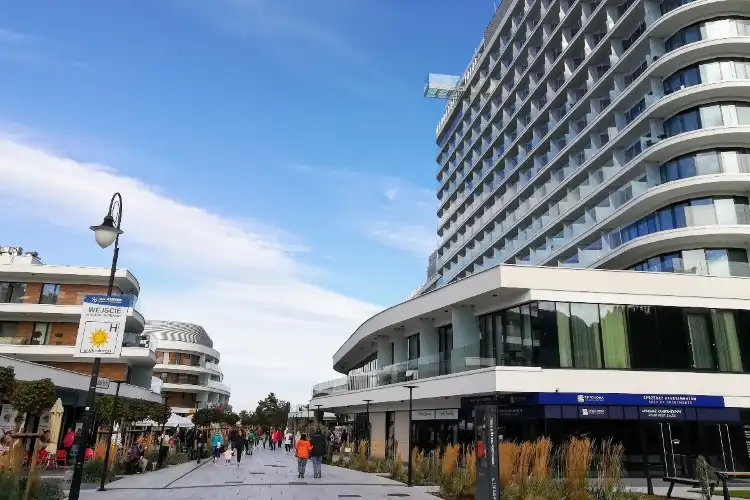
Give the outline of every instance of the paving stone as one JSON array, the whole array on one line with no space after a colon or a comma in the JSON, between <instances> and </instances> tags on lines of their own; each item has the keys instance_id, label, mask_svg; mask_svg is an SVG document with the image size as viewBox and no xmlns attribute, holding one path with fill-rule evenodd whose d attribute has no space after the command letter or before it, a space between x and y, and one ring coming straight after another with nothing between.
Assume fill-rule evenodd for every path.
<instances>
[{"instance_id":1,"label":"paving stone","mask_svg":"<svg viewBox=\"0 0 750 500\"><path fill-rule=\"evenodd\" d=\"M252 456L243 456L239 467L235 461L226 466L223 459L215 466L210 459L199 466L193 462L142 475L128 476L110 484L106 492L81 492L83 500L95 500L86 496L97 495L97 500L133 500L134 496L151 500L242 500L246 499L279 500L336 500L348 498L354 500L393 500L399 497L388 494L410 494L405 500L433 500L437 498L417 488L408 488L401 483L376 475L323 465L321 479L313 478L312 463L308 461L305 479L299 479L297 475L297 462L294 456L285 454L282 450L256 450Z\"/></svg>"}]
</instances>

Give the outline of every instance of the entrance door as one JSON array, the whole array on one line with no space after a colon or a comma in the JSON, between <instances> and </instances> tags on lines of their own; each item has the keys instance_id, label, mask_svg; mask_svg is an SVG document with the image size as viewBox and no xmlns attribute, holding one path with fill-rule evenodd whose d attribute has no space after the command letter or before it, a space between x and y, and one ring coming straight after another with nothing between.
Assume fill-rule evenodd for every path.
<instances>
[{"instance_id":1,"label":"entrance door","mask_svg":"<svg viewBox=\"0 0 750 500\"><path fill-rule=\"evenodd\" d=\"M729 426L726 424L716 424L721 450L721 457L723 465L725 471L730 471L734 472L736 471L733 445Z\"/></svg>"},{"instance_id":2,"label":"entrance door","mask_svg":"<svg viewBox=\"0 0 750 500\"><path fill-rule=\"evenodd\" d=\"M687 430L683 423L659 422L659 430L666 476L671 476L684 477L688 475L689 462L690 458L685 443L685 434Z\"/></svg>"}]
</instances>

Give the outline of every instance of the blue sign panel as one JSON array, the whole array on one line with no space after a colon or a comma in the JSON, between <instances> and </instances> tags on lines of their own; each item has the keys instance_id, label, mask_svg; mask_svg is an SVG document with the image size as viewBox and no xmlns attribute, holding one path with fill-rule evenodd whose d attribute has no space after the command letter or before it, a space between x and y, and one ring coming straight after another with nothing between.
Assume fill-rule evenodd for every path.
<instances>
[{"instance_id":1,"label":"blue sign panel","mask_svg":"<svg viewBox=\"0 0 750 500\"><path fill-rule=\"evenodd\" d=\"M601 406L585 407L581 406L579 409L579 418L586 419L606 419L609 417L608 410L607 406Z\"/></svg>"},{"instance_id":2,"label":"blue sign panel","mask_svg":"<svg viewBox=\"0 0 750 500\"><path fill-rule=\"evenodd\" d=\"M115 295L111 296L101 295L86 295L83 300L84 304L92 304L116 307L132 307L133 296L129 295Z\"/></svg>"},{"instance_id":3,"label":"blue sign panel","mask_svg":"<svg viewBox=\"0 0 750 500\"><path fill-rule=\"evenodd\" d=\"M720 396L694 395L673 395L605 393L600 394L562 393L539 393L539 404L584 405L654 406L661 407L693 407L724 408L724 398Z\"/></svg>"},{"instance_id":4,"label":"blue sign panel","mask_svg":"<svg viewBox=\"0 0 750 500\"><path fill-rule=\"evenodd\" d=\"M684 409L677 407L640 407L640 419L657 420L684 420Z\"/></svg>"}]
</instances>

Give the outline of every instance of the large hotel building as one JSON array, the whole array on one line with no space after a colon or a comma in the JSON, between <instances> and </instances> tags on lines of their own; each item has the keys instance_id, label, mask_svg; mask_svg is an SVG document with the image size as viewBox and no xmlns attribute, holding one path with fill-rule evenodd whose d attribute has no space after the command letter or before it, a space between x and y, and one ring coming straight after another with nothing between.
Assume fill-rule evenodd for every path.
<instances>
[{"instance_id":1,"label":"large hotel building","mask_svg":"<svg viewBox=\"0 0 750 500\"><path fill-rule=\"evenodd\" d=\"M629 474L643 474L644 459L666 475L688 475L698 452L722 470L746 470L750 465L750 323L750 270L747 253L750 237L750 99L750 2L746 0L504 0L499 6L462 77L429 76L424 95L449 100L438 126L438 249L429 259L427 281L406 301L367 319L334 354L333 367L345 377L315 386L311 405L352 417L359 436L367 436L365 411L369 409L370 439L384 443L384 453L404 453L410 432L415 445L424 449L473 439L473 402L484 396L500 404L498 432L506 439L531 439L545 434L559 441L572 434L614 438L624 444ZM414 386L410 429L408 385Z\"/></svg>"}]
</instances>

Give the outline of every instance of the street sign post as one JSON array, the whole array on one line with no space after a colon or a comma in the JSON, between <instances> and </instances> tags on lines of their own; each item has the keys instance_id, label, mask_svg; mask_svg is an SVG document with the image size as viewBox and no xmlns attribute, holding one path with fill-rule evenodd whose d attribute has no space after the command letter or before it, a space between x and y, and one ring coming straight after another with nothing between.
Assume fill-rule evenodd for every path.
<instances>
[{"instance_id":1,"label":"street sign post","mask_svg":"<svg viewBox=\"0 0 750 500\"><path fill-rule=\"evenodd\" d=\"M127 295L108 296L94 295L86 295L83 301L74 357L97 358L118 358L121 354L125 326L129 310L132 305L132 297Z\"/></svg>"}]
</instances>

